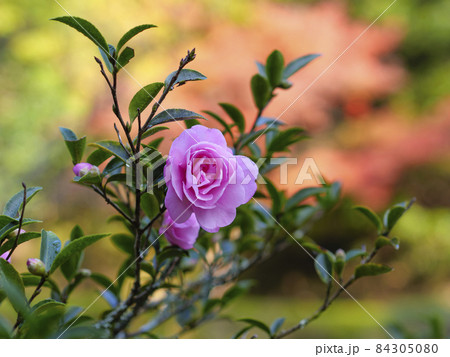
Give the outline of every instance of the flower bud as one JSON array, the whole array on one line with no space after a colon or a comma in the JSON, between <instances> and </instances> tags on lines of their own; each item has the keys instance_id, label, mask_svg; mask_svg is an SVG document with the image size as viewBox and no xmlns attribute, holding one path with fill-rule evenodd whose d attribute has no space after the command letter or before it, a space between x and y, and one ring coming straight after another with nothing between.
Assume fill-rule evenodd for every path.
<instances>
[{"instance_id":1,"label":"flower bud","mask_svg":"<svg viewBox=\"0 0 450 357\"><path fill-rule=\"evenodd\" d=\"M98 167L88 163L79 163L74 166L73 171L76 176L81 177L89 173L91 173L99 175L100 173Z\"/></svg>"},{"instance_id":2,"label":"flower bud","mask_svg":"<svg viewBox=\"0 0 450 357\"><path fill-rule=\"evenodd\" d=\"M341 249L338 249L335 255L336 259L334 263L334 269L336 273L339 277L342 277L342 274L344 269L346 257L345 251Z\"/></svg>"},{"instance_id":3,"label":"flower bud","mask_svg":"<svg viewBox=\"0 0 450 357\"><path fill-rule=\"evenodd\" d=\"M44 263L39 259L35 258L31 258L27 260L27 267L29 272L34 275L41 276L45 276L46 274L46 269Z\"/></svg>"}]
</instances>

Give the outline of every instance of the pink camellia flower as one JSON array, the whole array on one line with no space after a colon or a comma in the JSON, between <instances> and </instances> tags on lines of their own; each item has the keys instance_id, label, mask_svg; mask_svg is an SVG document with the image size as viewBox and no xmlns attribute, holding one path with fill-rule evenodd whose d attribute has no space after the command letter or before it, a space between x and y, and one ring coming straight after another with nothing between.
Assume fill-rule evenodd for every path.
<instances>
[{"instance_id":1,"label":"pink camellia flower","mask_svg":"<svg viewBox=\"0 0 450 357\"><path fill-rule=\"evenodd\" d=\"M2 259L6 260L8 261L6 262L11 263L11 258L9 259L8 260L7 259L9 252L5 252L4 254L0 255L0 259Z\"/></svg>"},{"instance_id":2,"label":"pink camellia flower","mask_svg":"<svg viewBox=\"0 0 450 357\"><path fill-rule=\"evenodd\" d=\"M160 226L159 234L164 234L168 241L173 245L175 245L185 250L192 249L197 238L199 233L200 227L194 214L192 214L185 222L181 223L177 223L173 221L169 213L166 210L163 220L161 227Z\"/></svg>"},{"instance_id":3,"label":"pink camellia flower","mask_svg":"<svg viewBox=\"0 0 450 357\"><path fill-rule=\"evenodd\" d=\"M98 170L99 169L95 166L89 163L78 163L73 167L73 171L76 176L81 177L87 174L90 170L94 169Z\"/></svg>"},{"instance_id":4,"label":"pink camellia flower","mask_svg":"<svg viewBox=\"0 0 450 357\"><path fill-rule=\"evenodd\" d=\"M219 228L227 226L235 219L237 207L249 201L257 189L256 180L258 173L258 168L249 158L232 154L232 150L228 148L223 134L218 130L196 125L182 133L172 144L164 171L164 175L168 190L165 200L165 204L170 215L177 223L182 223L191 218L194 213L201 227L208 232L217 232Z\"/></svg>"}]
</instances>

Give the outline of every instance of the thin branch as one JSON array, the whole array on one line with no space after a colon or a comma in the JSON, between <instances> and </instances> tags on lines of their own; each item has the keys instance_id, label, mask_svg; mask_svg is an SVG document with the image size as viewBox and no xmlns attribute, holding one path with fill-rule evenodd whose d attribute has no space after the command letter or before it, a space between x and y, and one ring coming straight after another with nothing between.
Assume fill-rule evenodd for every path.
<instances>
[{"instance_id":1,"label":"thin branch","mask_svg":"<svg viewBox=\"0 0 450 357\"><path fill-rule=\"evenodd\" d=\"M126 219L131 223L133 223L133 221L117 204L110 200L110 199L106 194L106 193L101 190L101 189L94 185L91 185L91 186L95 192L105 199L106 203L110 205L119 213Z\"/></svg>"}]
</instances>

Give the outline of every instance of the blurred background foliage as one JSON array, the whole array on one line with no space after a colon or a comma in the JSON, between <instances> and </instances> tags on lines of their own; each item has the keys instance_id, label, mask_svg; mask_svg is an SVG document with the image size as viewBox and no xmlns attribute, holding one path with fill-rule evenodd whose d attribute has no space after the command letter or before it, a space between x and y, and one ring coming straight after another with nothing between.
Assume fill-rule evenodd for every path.
<instances>
[{"instance_id":1,"label":"blurred background foliage","mask_svg":"<svg viewBox=\"0 0 450 357\"><path fill-rule=\"evenodd\" d=\"M399 0L322 76L322 72L390 5L391 1L355 0L318 1L182 0L113 2L104 0L71 2L60 0L61 5L72 14L91 20L113 44L124 31L140 23L154 23L159 27L132 40L137 56L121 75L120 90L124 106L141 85L161 80L175 68L187 49L196 47L198 56L192 67L207 75L209 80L181 88L169 98L167 106L175 105L197 111L218 109L217 102L234 102L247 115L249 127L254 116L248 82L255 69L254 60L263 60L275 48L281 50L288 61L303 54L319 52L323 56L293 78L294 90L280 94L268 112L290 124L305 127L313 138L297 147L299 160L313 156L326 179L342 181L345 195L342 205L319 223L310 235L329 249L356 247L372 234L368 223L350 209L354 203L367 204L380 212L391 203L415 196L418 202L395 229L402 245L400 251L380 257L396 269L393 273L356 284L350 291L378 320L400 336L425 337L445 335L450 323L450 271L450 75L450 2L443 0ZM31 215L44 220L43 228L53 230L64 240L77 221L88 234L119 229L104 222L110 211L102 202L71 182L71 165L57 126L70 127L80 135L88 134L90 141L114 136L109 98L93 56L99 53L80 35L47 19L67 14L55 1L3 0L0 5L0 203L20 189L20 181L45 187L45 192L29 207ZM269 321L283 314L291 324L315 309L323 290L314 274L312 262L301 249L293 248L248 274L257 281L251 295L235 303L227 312L231 315ZM297 337L385 337L382 330L350 299L344 296L320 319L303 332L298 332ZM117 270L117 253L109 242L103 242L102 250L87 251L86 268L111 275ZM230 337L237 328L225 319L207 326L189 337L222 337L229 331ZM37 254L31 244L18 249L14 264L24 270L26 258ZM289 181L286 190L291 193L299 189L294 183L298 170L289 168ZM88 283L81 297L87 306L96 294ZM165 151L181 130L175 124L170 138L165 139Z\"/></svg>"}]
</instances>

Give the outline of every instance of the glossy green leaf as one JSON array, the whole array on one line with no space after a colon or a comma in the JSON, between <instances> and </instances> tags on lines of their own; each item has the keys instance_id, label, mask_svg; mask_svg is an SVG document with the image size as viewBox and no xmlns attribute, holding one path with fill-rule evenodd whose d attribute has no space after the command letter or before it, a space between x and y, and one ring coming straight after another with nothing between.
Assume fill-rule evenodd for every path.
<instances>
[{"instance_id":1,"label":"glossy green leaf","mask_svg":"<svg viewBox=\"0 0 450 357\"><path fill-rule=\"evenodd\" d=\"M108 44L109 53L107 53L100 47L98 47L100 53L104 63L110 73L113 73L114 69L113 63L115 65L116 51L113 45Z\"/></svg>"},{"instance_id":2,"label":"glossy green leaf","mask_svg":"<svg viewBox=\"0 0 450 357\"><path fill-rule=\"evenodd\" d=\"M56 257L61 249L61 241L54 232L42 230L41 235L40 260L45 264L46 270L48 273L50 271Z\"/></svg>"},{"instance_id":3,"label":"glossy green leaf","mask_svg":"<svg viewBox=\"0 0 450 357\"><path fill-rule=\"evenodd\" d=\"M4 238L13 232L14 230L19 228L19 224L18 221L14 221L1 228L0 231L0 240ZM27 218L24 218L22 222L22 227L23 227L30 224L37 223L41 223L41 221Z\"/></svg>"},{"instance_id":4,"label":"glossy green leaf","mask_svg":"<svg viewBox=\"0 0 450 357\"><path fill-rule=\"evenodd\" d=\"M126 150L117 142L113 141L107 141L101 141L94 143L90 144L90 146L96 147L105 152L115 156L119 159L125 162L129 159L130 156Z\"/></svg>"},{"instance_id":5,"label":"glossy green leaf","mask_svg":"<svg viewBox=\"0 0 450 357\"><path fill-rule=\"evenodd\" d=\"M81 265L83 257L83 252L78 253L74 254L66 261L61 265L61 271L67 280L70 281L75 275L78 271ZM83 231L79 225L75 225L71 232L70 237L70 241L73 241L84 236ZM70 243L71 242L66 242L66 245Z\"/></svg>"},{"instance_id":6,"label":"glossy green leaf","mask_svg":"<svg viewBox=\"0 0 450 357\"><path fill-rule=\"evenodd\" d=\"M119 52L122 47L126 43L135 36L141 32L148 29L157 27L156 25L148 24L143 24L145 25L140 25L135 27L131 29L122 36L117 45L117 51Z\"/></svg>"},{"instance_id":7,"label":"glossy green leaf","mask_svg":"<svg viewBox=\"0 0 450 357\"><path fill-rule=\"evenodd\" d=\"M0 303L6 296L17 313L25 314L28 310L28 305L22 280L18 272L14 268L14 267L5 260L0 258Z\"/></svg>"},{"instance_id":8,"label":"glossy green leaf","mask_svg":"<svg viewBox=\"0 0 450 357\"><path fill-rule=\"evenodd\" d=\"M310 187L299 190L292 197L288 199L286 203L285 210L287 211L295 207L301 202L310 197L318 195L326 192L328 190L324 187Z\"/></svg>"},{"instance_id":9,"label":"glossy green leaf","mask_svg":"<svg viewBox=\"0 0 450 357\"><path fill-rule=\"evenodd\" d=\"M213 112L209 111L204 111L202 112L210 116L218 122L224 127L225 131L229 133L232 139L234 136L231 130L231 128L229 124L222 118L217 114Z\"/></svg>"},{"instance_id":10,"label":"glossy green leaf","mask_svg":"<svg viewBox=\"0 0 450 357\"><path fill-rule=\"evenodd\" d=\"M272 153L275 152L289 151L289 146L303 139L307 139L304 129L300 128L291 128L280 132L275 135L268 146L267 150Z\"/></svg>"},{"instance_id":11,"label":"glossy green leaf","mask_svg":"<svg viewBox=\"0 0 450 357\"><path fill-rule=\"evenodd\" d=\"M124 252L130 255L134 255L134 238L131 236L127 234L120 233L112 236L111 239L112 243L118 248Z\"/></svg>"},{"instance_id":12,"label":"glossy green leaf","mask_svg":"<svg viewBox=\"0 0 450 357\"><path fill-rule=\"evenodd\" d=\"M245 319L240 319L237 321L245 322L251 325L251 326L256 327L262 330L268 334L270 336L271 336L271 332L269 327L267 325L260 321L253 319L247 318L243 318Z\"/></svg>"},{"instance_id":13,"label":"glossy green leaf","mask_svg":"<svg viewBox=\"0 0 450 357\"><path fill-rule=\"evenodd\" d=\"M111 280L107 277L101 274L97 273L92 273L90 276L91 279L106 289L110 290L113 294L117 296L118 293L116 288L113 284Z\"/></svg>"},{"instance_id":14,"label":"glossy green leaf","mask_svg":"<svg viewBox=\"0 0 450 357\"><path fill-rule=\"evenodd\" d=\"M387 273L393 270L392 268L385 265L373 263L368 263L366 264L360 265L355 268L355 272L354 274L356 279L366 276L374 276Z\"/></svg>"},{"instance_id":15,"label":"glossy green leaf","mask_svg":"<svg viewBox=\"0 0 450 357\"><path fill-rule=\"evenodd\" d=\"M19 210L20 212L22 207L24 196L24 190L22 190L16 194L9 200L5 206L3 213L3 214L12 218L16 218L19 214ZM33 198L36 193L42 190L42 187L30 187L28 188L27 189L27 193L26 202L28 202Z\"/></svg>"},{"instance_id":16,"label":"glossy green leaf","mask_svg":"<svg viewBox=\"0 0 450 357\"><path fill-rule=\"evenodd\" d=\"M108 158L112 156L112 153L100 149L96 149L98 150L95 150L90 154L86 160L86 162L96 166L98 166L108 159Z\"/></svg>"},{"instance_id":17,"label":"glossy green leaf","mask_svg":"<svg viewBox=\"0 0 450 357\"><path fill-rule=\"evenodd\" d=\"M184 256L188 256L188 253L184 250L180 248L173 246L169 246L164 249L158 254L157 258L158 264L162 264L165 260L176 258L180 258Z\"/></svg>"},{"instance_id":18,"label":"glossy green leaf","mask_svg":"<svg viewBox=\"0 0 450 357\"><path fill-rule=\"evenodd\" d=\"M41 234L37 232L28 232L20 234L18 241L18 245L19 245L33 239L40 238ZM11 250L15 243L15 239L16 237L14 234L14 236L3 244L0 248L0 255L1 255L10 250Z\"/></svg>"},{"instance_id":19,"label":"glossy green leaf","mask_svg":"<svg viewBox=\"0 0 450 357\"><path fill-rule=\"evenodd\" d=\"M72 241L63 248L55 258L53 263L51 266L50 272L52 273L62 264L66 261L73 255L78 253L82 251L87 247L101 239L105 237L109 236L109 234L98 234L92 235L82 237Z\"/></svg>"},{"instance_id":20,"label":"glossy green leaf","mask_svg":"<svg viewBox=\"0 0 450 357\"><path fill-rule=\"evenodd\" d=\"M405 212L406 210L406 204L400 204L392 207L385 213L384 218L384 224L388 232L390 232L393 228L397 222Z\"/></svg>"},{"instance_id":21,"label":"glossy green leaf","mask_svg":"<svg viewBox=\"0 0 450 357\"><path fill-rule=\"evenodd\" d=\"M346 252L346 262L347 262L352 259L358 257L363 257L367 256L367 253L365 249L353 249Z\"/></svg>"},{"instance_id":22,"label":"glossy green leaf","mask_svg":"<svg viewBox=\"0 0 450 357\"><path fill-rule=\"evenodd\" d=\"M176 80L172 83L172 87L177 84L182 84L187 81L194 81L203 80L207 79L207 77L197 71L189 69L182 69L179 74ZM168 87L173 79L177 72L178 71L173 71L166 79L164 84L166 88L167 87Z\"/></svg>"},{"instance_id":23,"label":"glossy green leaf","mask_svg":"<svg viewBox=\"0 0 450 357\"><path fill-rule=\"evenodd\" d=\"M130 48L131 47L126 47L121 53L117 61L118 63L118 70L119 70L127 65L132 58L134 58L135 54L134 49Z\"/></svg>"},{"instance_id":24,"label":"glossy green leaf","mask_svg":"<svg viewBox=\"0 0 450 357\"><path fill-rule=\"evenodd\" d=\"M84 19L78 17L68 16L61 17L53 18L52 20L61 22L75 29L90 39L97 46L101 48L105 51L108 51L108 45L105 39L98 29L94 25L88 21Z\"/></svg>"},{"instance_id":25,"label":"glossy green leaf","mask_svg":"<svg viewBox=\"0 0 450 357\"><path fill-rule=\"evenodd\" d=\"M196 125L201 125L199 121L195 119L187 119L189 120L185 120L184 123L187 129L188 129Z\"/></svg>"},{"instance_id":26,"label":"glossy green leaf","mask_svg":"<svg viewBox=\"0 0 450 357\"><path fill-rule=\"evenodd\" d=\"M170 128L162 126L157 126L159 127L154 127L149 129L144 132L141 138L142 139L144 139L153 135L161 131L167 130Z\"/></svg>"},{"instance_id":27,"label":"glossy green leaf","mask_svg":"<svg viewBox=\"0 0 450 357\"><path fill-rule=\"evenodd\" d=\"M276 188L273 184L268 178L264 178L266 181L266 187L269 194L271 198L272 204L272 214L273 216L277 216L281 211L282 207L282 201L281 194Z\"/></svg>"},{"instance_id":28,"label":"glossy green leaf","mask_svg":"<svg viewBox=\"0 0 450 357\"><path fill-rule=\"evenodd\" d=\"M268 79L272 87L274 88L280 85L282 81L283 77L284 64L284 60L283 56L279 50L274 50L268 57L266 63L265 70L267 74Z\"/></svg>"},{"instance_id":29,"label":"glossy green leaf","mask_svg":"<svg viewBox=\"0 0 450 357\"><path fill-rule=\"evenodd\" d=\"M391 239L387 237L383 236L379 236L376 240L375 243L375 247L378 249L382 248L384 246L388 245L394 247L394 249L398 250L399 248L399 242L398 238L395 238L395 237Z\"/></svg>"},{"instance_id":30,"label":"glossy green leaf","mask_svg":"<svg viewBox=\"0 0 450 357\"><path fill-rule=\"evenodd\" d=\"M327 254L322 253L318 255L317 254L316 260L315 258L314 264L316 271L321 281L326 284L330 283L332 279L333 267L333 262Z\"/></svg>"},{"instance_id":31,"label":"glossy green leaf","mask_svg":"<svg viewBox=\"0 0 450 357\"><path fill-rule=\"evenodd\" d=\"M270 327L270 335L273 336L279 331L285 320L285 318L283 317L275 320Z\"/></svg>"},{"instance_id":32,"label":"glossy green leaf","mask_svg":"<svg viewBox=\"0 0 450 357\"><path fill-rule=\"evenodd\" d=\"M191 111L183 109L168 109L156 115L151 121L149 125L153 126L170 122L175 121L180 121L192 119L206 119L201 115Z\"/></svg>"},{"instance_id":33,"label":"glossy green leaf","mask_svg":"<svg viewBox=\"0 0 450 357\"><path fill-rule=\"evenodd\" d=\"M355 206L354 209L358 211L367 217L370 221L376 228L379 233L381 233L383 226L381 220L376 213L369 209L369 208L362 206Z\"/></svg>"},{"instance_id":34,"label":"glossy green leaf","mask_svg":"<svg viewBox=\"0 0 450 357\"><path fill-rule=\"evenodd\" d=\"M286 125L284 122L277 118L274 118L261 116L261 117L258 118L256 122L256 126L265 125L268 127L273 127L271 126L277 127L282 125Z\"/></svg>"},{"instance_id":35,"label":"glossy green leaf","mask_svg":"<svg viewBox=\"0 0 450 357\"><path fill-rule=\"evenodd\" d=\"M141 113L145 110L150 103L154 100L161 89L165 85L161 82L157 82L147 85L141 89L135 94L130 102L129 107L129 117L132 123L138 114L137 110L139 109Z\"/></svg>"},{"instance_id":36,"label":"glossy green leaf","mask_svg":"<svg viewBox=\"0 0 450 357\"><path fill-rule=\"evenodd\" d=\"M253 96L253 99L257 108L261 110L266 106L270 97L270 86L266 78L259 74L255 74L251 80L251 88Z\"/></svg>"},{"instance_id":37,"label":"glossy green leaf","mask_svg":"<svg viewBox=\"0 0 450 357\"><path fill-rule=\"evenodd\" d=\"M259 74L264 77L267 78L266 69L265 70L265 65L260 62L256 61L255 63L256 63L258 70Z\"/></svg>"},{"instance_id":38,"label":"glossy green leaf","mask_svg":"<svg viewBox=\"0 0 450 357\"><path fill-rule=\"evenodd\" d=\"M242 113L238 108L231 104L227 103L219 103L219 104L222 108L224 110L237 126L240 132L243 133L245 129L245 119Z\"/></svg>"},{"instance_id":39,"label":"glossy green leaf","mask_svg":"<svg viewBox=\"0 0 450 357\"><path fill-rule=\"evenodd\" d=\"M149 219L153 219L160 211L160 205L157 198L152 194L148 192L145 192L141 197L141 207Z\"/></svg>"},{"instance_id":40,"label":"glossy green leaf","mask_svg":"<svg viewBox=\"0 0 450 357\"><path fill-rule=\"evenodd\" d=\"M298 58L290 62L285 68L283 72L283 79L287 79L288 78L315 59L321 55L319 54L310 54Z\"/></svg>"}]
</instances>

